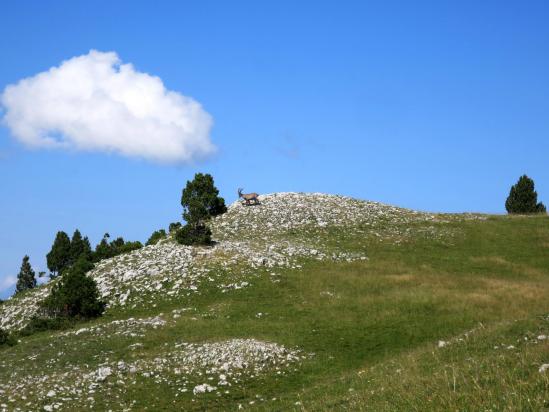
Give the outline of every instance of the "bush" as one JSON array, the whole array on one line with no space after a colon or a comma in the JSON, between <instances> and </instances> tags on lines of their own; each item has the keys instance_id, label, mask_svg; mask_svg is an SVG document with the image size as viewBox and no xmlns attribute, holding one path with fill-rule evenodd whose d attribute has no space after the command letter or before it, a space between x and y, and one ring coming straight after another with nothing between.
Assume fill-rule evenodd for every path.
<instances>
[{"instance_id":1,"label":"bush","mask_svg":"<svg viewBox=\"0 0 549 412\"><path fill-rule=\"evenodd\" d=\"M74 320L69 318L63 317L45 317L35 316L30 319L28 324L21 330L17 333L21 336L28 336L38 332L49 330L62 330L67 329L73 326L75 322Z\"/></svg>"},{"instance_id":2,"label":"bush","mask_svg":"<svg viewBox=\"0 0 549 412\"><path fill-rule=\"evenodd\" d=\"M93 254L93 261L98 262L101 260L111 258L118 255L142 248L144 246L138 241L133 242L129 241L126 242L122 237L119 237L109 243L108 239L110 238L110 234L106 233L100 243L96 246L95 251Z\"/></svg>"},{"instance_id":3,"label":"bush","mask_svg":"<svg viewBox=\"0 0 549 412\"><path fill-rule=\"evenodd\" d=\"M131 252L132 251L140 249L143 247L142 243L138 241L128 241L123 244L119 246L115 249L115 256L118 255Z\"/></svg>"},{"instance_id":4,"label":"bush","mask_svg":"<svg viewBox=\"0 0 549 412\"><path fill-rule=\"evenodd\" d=\"M534 181L524 174L519 179L517 183L511 187L510 193L506 201L505 206L508 213L513 214L523 214L546 213L546 209L542 202L538 203L537 200L537 193L534 189Z\"/></svg>"},{"instance_id":5,"label":"bush","mask_svg":"<svg viewBox=\"0 0 549 412\"><path fill-rule=\"evenodd\" d=\"M43 303L43 307L48 317L90 318L101 316L105 309L105 303L99 299L99 293L95 280L85 275L94 265L83 258L81 258L69 269L64 273L60 281L54 285L50 294Z\"/></svg>"},{"instance_id":6,"label":"bush","mask_svg":"<svg viewBox=\"0 0 549 412\"><path fill-rule=\"evenodd\" d=\"M194 245L209 245L212 243L211 238L211 231L207 226L203 225L192 225L188 224L178 229L175 235L176 241L181 244L189 246Z\"/></svg>"},{"instance_id":7,"label":"bush","mask_svg":"<svg viewBox=\"0 0 549 412\"><path fill-rule=\"evenodd\" d=\"M157 243L162 239L165 239L167 236L165 229L161 229L154 232L153 232L149 239L147 240L146 245L153 245Z\"/></svg>"},{"instance_id":8,"label":"bush","mask_svg":"<svg viewBox=\"0 0 549 412\"><path fill-rule=\"evenodd\" d=\"M1 328L0 329L0 347L5 345L8 346L12 346L17 342L13 338L8 332Z\"/></svg>"}]
</instances>

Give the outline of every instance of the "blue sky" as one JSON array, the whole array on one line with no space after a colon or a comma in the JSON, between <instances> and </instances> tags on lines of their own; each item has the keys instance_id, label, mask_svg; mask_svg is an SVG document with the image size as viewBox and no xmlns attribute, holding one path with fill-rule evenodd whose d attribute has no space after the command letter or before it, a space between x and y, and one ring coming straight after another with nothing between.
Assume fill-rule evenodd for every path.
<instances>
[{"instance_id":1,"label":"blue sky","mask_svg":"<svg viewBox=\"0 0 549 412\"><path fill-rule=\"evenodd\" d=\"M166 162L102 149L46 148L24 144L5 122L0 132L0 297L7 297L13 290L11 279L17 273L23 256L28 253L36 270L45 270L45 256L58 229L71 233L78 228L96 244L104 232L144 242L152 231L180 218L181 187L198 171L211 173L227 202L235 201L237 187L261 193L280 191L316 191L348 195L428 211L504 213L504 201L511 186L523 172L534 178L541 201L549 204L549 24L549 4L545 1L386 1L166 2L122 2L4 1L0 18L0 90L93 50L116 53L123 63L131 63L136 71L160 78L165 88L196 100L214 121L206 139L217 148L208 155L181 162ZM158 149L162 131L152 132L146 149ZM41 107L31 95L25 102L31 111Z\"/></svg>"}]
</instances>

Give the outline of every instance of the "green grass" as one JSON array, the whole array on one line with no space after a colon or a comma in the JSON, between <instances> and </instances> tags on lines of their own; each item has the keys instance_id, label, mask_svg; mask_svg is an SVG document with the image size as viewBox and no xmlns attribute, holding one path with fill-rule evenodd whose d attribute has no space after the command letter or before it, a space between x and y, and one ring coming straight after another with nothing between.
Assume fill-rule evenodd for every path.
<instances>
[{"instance_id":1,"label":"green grass","mask_svg":"<svg viewBox=\"0 0 549 412\"><path fill-rule=\"evenodd\" d=\"M549 407L549 372L539 373L540 364L549 363L549 340L537 341L536 336L549 333L549 217L493 217L486 220L466 221L453 217L446 223L432 224L448 235L433 237L423 230L426 225L411 225L399 244L370 235L368 231L322 230L317 233L319 240L336 249L368 253L369 260L344 263L303 260L301 270L259 270L245 289L222 293L215 284L203 285L200 293L187 298L156 300L156 307L112 310L103 318L78 327L102 324L112 320L163 314L171 321L163 328L147 330L142 337L85 335L62 337L59 332L42 332L22 339L17 346L0 349L0 383L25 374L63 373L77 366L83 369L96 367L106 358L113 360L155 359L178 342L206 342L238 337L268 340L312 354L302 364L283 375L267 374L251 379L223 396L208 394L193 398L192 393L177 394L176 376L161 382L137 377L133 386L123 387L111 382L95 400L95 409L117 409L121 405L137 410L236 410L240 404L247 409L270 410L389 410L493 410L542 410ZM8 402L9 394L0 394L1 403L25 408L25 401ZM172 311L184 307L192 308L177 319L166 316ZM45 399L27 399L35 405L47 404ZM438 349L438 340L450 341L449 345ZM144 345L134 350L127 348L136 341ZM274 283L270 272L278 273L279 282ZM391 229L391 240L400 234ZM289 236L299 240L299 232Z\"/></svg>"}]
</instances>

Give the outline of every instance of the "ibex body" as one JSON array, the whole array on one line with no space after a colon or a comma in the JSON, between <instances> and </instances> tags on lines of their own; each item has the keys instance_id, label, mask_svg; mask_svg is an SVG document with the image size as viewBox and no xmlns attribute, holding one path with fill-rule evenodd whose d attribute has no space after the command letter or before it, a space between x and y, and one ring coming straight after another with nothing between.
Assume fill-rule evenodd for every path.
<instances>
[{"instance_id":1,"label":"ibex body","mask_svg":"<svg viewBox=\"0 0 549 412\"><path fill-rule=\"evenodd\" d=\"M253 193L243 194L242 192L243 188L239 188L238 191L238 197L244 199L246 205L257 204L259 204L258 194L257 193ZM253 202L253 203L250 202L254 201Z\"/></svg>"}]
</instances>

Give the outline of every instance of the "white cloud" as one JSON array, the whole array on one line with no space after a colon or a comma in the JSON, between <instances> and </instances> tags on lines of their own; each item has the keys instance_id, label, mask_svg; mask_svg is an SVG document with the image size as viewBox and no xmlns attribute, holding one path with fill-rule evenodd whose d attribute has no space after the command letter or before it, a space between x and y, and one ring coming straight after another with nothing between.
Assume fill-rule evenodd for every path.
<instances>
[{"instance_id":1,"label":"white cloud","mask_svg":"<svg viewBox=\"0 0 549 412\"><path fill-rule=\"evenodd\" d=\"M91 50L88 54L72 58L49 70L7 86L0 96L0 103L4 109L3 123L10 128L13 135L27 146L37 148L47 147L94 151L104 151L144 158L155 161L176 163L187 162L209 155L216 150L209 137L213 119L198 102L177 92L167 90L160 78L138 71L130 64L122 64L116 53Z\"/></svg>"},{"instance_id":2,"label":"white cloud","mask_svg":"<svg viewBox=\"0 0 549 412\"><path fill-rule=\"evenodd\" d=\"M7 289L13 286L17 283L17 278L18 277L9 275L1 278L0 279L0 291Z\"/></svg>"}]
</instances>

